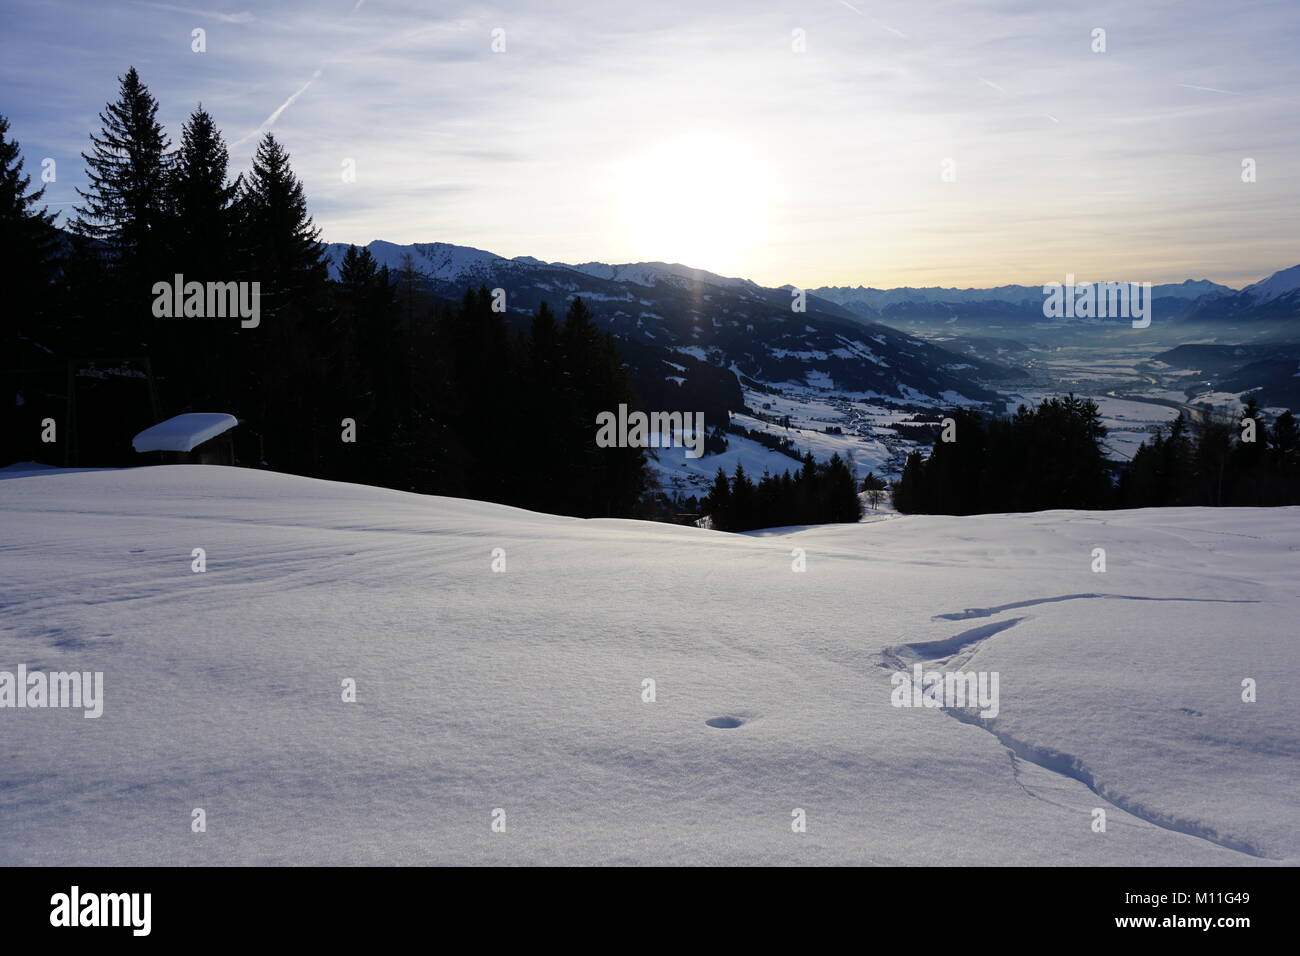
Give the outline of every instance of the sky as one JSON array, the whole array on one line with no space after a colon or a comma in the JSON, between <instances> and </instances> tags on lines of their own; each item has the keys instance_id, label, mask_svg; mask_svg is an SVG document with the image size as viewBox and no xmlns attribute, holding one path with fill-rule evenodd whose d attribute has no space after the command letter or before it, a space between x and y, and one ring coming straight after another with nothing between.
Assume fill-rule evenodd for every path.
<instances>
[{"instance_id":1,"label":"sky","mask_svg":"<svg viewBox=\"0 0 1300 956\"><path fill-rule=\"evenodd\" d=\"M874 3L845 0L485 3L372 0L147 2L143 0L2 0L0 12L0 112L8 116L31 173L50 157L57 173L45 196L53 209L68 210L85 178L81 156L120 75L133 64L157 99L172 141L198 102L212 113L231 147L232 173L247 168L258 138L268 128L286 145L327 242L447 242L563 263L670 261L772 285L984 286L1089 280L1167 282L1206 278L1238 287L1300 262L1300 4L1293 2L1095 2L951 0ZM204 52L193 50L195 29L204 30ZM1243 183L1243 162L1251 160L1255 181Z\"/></svg>"}]
</instances>

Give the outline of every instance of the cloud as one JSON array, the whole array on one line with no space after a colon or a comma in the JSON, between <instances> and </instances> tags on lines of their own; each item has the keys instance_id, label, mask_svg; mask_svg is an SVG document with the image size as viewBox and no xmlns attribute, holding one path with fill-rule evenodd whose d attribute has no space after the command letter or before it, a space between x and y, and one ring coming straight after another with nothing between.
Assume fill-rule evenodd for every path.
<instances>
[{"instance_id":1,"label":"cloud","mask_svg":"<svg viewBox=\"0 0 1300 956\"><path fill-rule=\"evenodd\" d=\"M152 2L145 0L137 0L137 5L200 17L221 23L242 24L251 22L255 19L252 13L248 11L241 11L233 13L227 13L219 11L211 11Z\"/></svg>"}]
</instances>

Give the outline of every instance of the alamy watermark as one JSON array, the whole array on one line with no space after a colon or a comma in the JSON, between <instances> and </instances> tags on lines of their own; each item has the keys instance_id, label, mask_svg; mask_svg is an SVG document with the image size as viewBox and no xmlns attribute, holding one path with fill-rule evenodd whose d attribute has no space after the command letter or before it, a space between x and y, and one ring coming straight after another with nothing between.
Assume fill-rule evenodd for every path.
<instances>
[{"instance_id":1,"label":"alamy watermark","mask_svg":"<svg viewBox=\"0 0 1300 956\"><path fill-rule=\"evenodd\" d=\"M619 404L618 412L602 411L596 415L597 432L596 443L599 448L626 447L686 447L686 458L697 459L704 455L705 428L703 412L628 412L627 404Z\"/></svg>"},{"instance_id":2,"label":"alamy watermark","mask_svg":"<svg viewBox=\"0 0 1300 956\"><path fill-rule=\"evenodd\" d=\"M141 937L151 935L151 893L82 893L78 885L72 885L68 893L56 893L51 898L50 925L54 927L119 927L130 928L134 936Z\"/></svg>"},{"instance_id":3,"label":"alamy watermark","mask_svg":"<svg viewBox=\"0 0 1300 956\"><path fill-rule=\"evenodd\" d=\"M1152 287L1151 282L1107 282L1075 284L1075 274L1067 274L1065 283L1051 282L1042 287L1044 296L1043 313L1046 318L1130 318L1134 329L1145 329L1151 325Z\"/></svg>"},{"instance_id":4,"label":"alamy watermark","mask_svg":"<svg viewBox=\"0 0 1300 956\"><path fill-rule=\"evenodd\" d=\"M25 665L19 665L16 673L8 671L0 671L0 708L82 708L84 718L98 718L103 714L103 672L53 672L48 675L39 671L28 672Z\"/></svg>"},{"instance_id":5,"label":"alamy watermark","mask_svg":"<svg viewBox=\"0 0 1300 956\"><path fill-rule=\"evenodd\" d=\"M155 297L152 309L156 318L215 318L238 317L242 328L256 328L260 323L260 282L185 282L183 275L177 273L171 283L160 281L153 285L152 292Z\"/></svg>"},{"instance_id":6,"label":"alamy watermark","mask_svg":"<svg viewBox=\"0 0 1300 956\"><path fill-rule=\"evenodd\" d=\"M978 707L980 718L991 719L999 714L999 672L925 671L921 663L915 663L912 674L897 672L890 676L894 689L891 693L891 703L893 707L955 708Z\"/></svg>"}]
</instances>

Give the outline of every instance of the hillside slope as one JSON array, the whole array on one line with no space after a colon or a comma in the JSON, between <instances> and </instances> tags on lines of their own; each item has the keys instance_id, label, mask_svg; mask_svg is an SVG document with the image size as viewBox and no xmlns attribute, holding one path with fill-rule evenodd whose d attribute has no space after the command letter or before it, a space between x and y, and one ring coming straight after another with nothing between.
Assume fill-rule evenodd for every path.
<instances>
[{"instance_id":1,"label":"hillside slope","mask_svg":"<svg viewBox=\"0 0 1300 956\"><path fill-rule=\"evenodd\" d=\"M1299 704L1290 687L1300 606L1300 509L1037 514L967 518L916 517L742 536L630 521L580 521L478 503L222 467L175 466L114 471L1 472L0 669L103 671L104 715L49 709L0 709L0 864L753 863L780 864L1251 864L1300 861ZM1001 701L997 718L891 706L891 674L915 662L999 673ZM1093 548L1107 548L1108 572L1090 572ZM1241 702L1241 681L1258 681L1258 703ZM191 811L204 808L208 832L191 833ZM807 572L792 572L793 548L806 549ZM1093 808L1107 811L1107 832L1092 832ZM206 549L206 572L191 571L193 548ZM794 809L807 812L807 833L791 832ZM341 701L343 680L356 680L357 702ZM506 832L491 831L493 809L506 811ZM506 572L491 571L494 548L505 549ZM642 702L643 680L655 680L656 702ZM705 724L716 717L741 722L730 730Z\"/></svg>"},{"instance_id":2,"label":"hillside slope","mask_svg":"<svg viewBox=\"0 0 1300 956\"><path fill-rule=\"evenodd\" d=\"M502 288L509 310L529 313L545 301L562 314L573 296L582 296L602 326L622 339L702 360L751 381L829 387L910 400L919 395L948 400L953 395L980 402L997 401L997 393L986 383L1013 377L1008 368L958 355L889 327L865 322L845 308L809 295L805 311L794 312L791 290L771 288L673 264L653 263L606 266L596 263L573 266L527 258L508 259L480 250L440 243L397 245L376 240L367 246L379 262L396 270L407 254L423 276L425 286L437 295L459 300L467 288ZM346 245L336 243L325 246L332 274L336 276Z\"/></svg>"}]
</instances>

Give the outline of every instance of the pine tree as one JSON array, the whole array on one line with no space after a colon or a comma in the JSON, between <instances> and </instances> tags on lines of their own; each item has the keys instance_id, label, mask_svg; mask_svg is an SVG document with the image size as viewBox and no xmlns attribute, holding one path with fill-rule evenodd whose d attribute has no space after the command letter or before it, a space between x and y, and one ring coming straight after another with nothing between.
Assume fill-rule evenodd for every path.
<instances>
[{"instance_id":1,"label":"pine tree","mask_svg":"<svg viewBox=\"0 0 1300 956\"><path fill-rule=\"evenodd\" d=\"M101 131L91 134L92 152L81 154L87 166L89 189L77 191L86 203L75 208L74 231L83 238L97 240L115 285L110 303L124 309L129 322L140 324L149 313L153 282L167 279L165 246L169 226L167 181L172 160L169 140L157 118L158 104L143 83L133 66L119 80L119 97L100 113Z\"/></svg>"},{"instance_id":2,"label":"pine tree","mask_svg":"<svg viewBox=\"0 0 1300 956\"><path fill-rule=\"evenodd\" d=\"M415 324L419 293L428 276L420 268L411 252L405 252L401 257L396 272L396 282L397 294L402 306L403 319L408 329Z\"/></svg>"},{"instance_id":3,"label":"pine tree","mask_svg":"<svg viewBox=\"0 0 1300 956\"><path fill-rule=\"evenodd\" d=\"M339 281L344 289L355 296L363 294L375 277L377 272L376 260L367 248L358 249L355 244L350 244L340 263Z\"/></svg>"},{"instance_id":4,"label":"pine tree","mask_svg":"<svg viewBox=\"0 0 1300 956\"><path fill-rule=\"evenodd\" d=\"M238 331L239 353L237 365L247 373L240 408L251 420L246 432L260 435L266 463L285 470L308 469L321 457L323 447L338 443L338 423L326 414L336 396L327 378L326 358L334 347L322 317L327 272L317 229L308 213L302 185L290 166L290 156L269 132L258 145L250 172L241 179L236 204L236 261L242 280L259 283L259 327Z\"/></svg>"},{"instance_id":5,"label":"pine tree","mask_svg":"<svg viewBox=\"0 0 1300 956\"><path fill-rule=\"evenodd\" d=\"M552 424L577 422L576 399L565 371L565 362L560 340L560 330L550 306L543 300L533 316L523 349L523 394L529 396L531 405L545 408L545 417ZM566 467L560 456L577 453L583 436L576 430L567 449L561 449L562 439L555 428L528 427L521 430L522 460L530 462L530 473L523 487L521 503L532 510L546 510L547 502L553 500L565 477Z\"/></svg>"},{"instance_id":6,"label":"pine tree","mask_svg":"<svg viewBox=\"0 0 1300 956\"><path fill-rule=\"evenodd\" d=\"M240 185L228 181L228 149L210 114L200 105L191 115L183 127L181 144L172 166L169 189L175 223L172 242L174 267L190 281L229 281L232 264L232 245L234 230L234 204Z\"/></svg>"},{"instance_id":7,"label":"pine tree","mask_svg":"<svg viewBox=\"0 0 1300 956\"><path fill-rule=\"evenodd\" d=\"M37 206L45 194L45 187L30 191L31 179L24 171L24 163L18 142L6 137L10 127L8 118L0 114L0 245L5 251L0 260L3 264L3 287L11 315L22 316L40 305L40 301L54 276L57 244L57 235L53 225L54 217L46 208Z\"/></svg>"},{"instance_id":8,"label":"pine tree","mask_svg":"<svg viewBox=\"0 0 1300 956\"><path fill-rule=\"evenodd\" d=\"M733 530L731 500L729 482L724 470L719 467L709 492L704 501L703 507L706 514L710 517L713 530L728 531Z\"/></svg>"},{"instance_id":9,"label":"pine tree","mask_svg":"<svg viewBox=\"0 0 1300 956\"><path fill-rule=\"evenodd\" d=\"M199 106L183 126L181 144L170 165L167 185L169 210L165 279L170 282L175 274L184 275L184 282L228 282L236 279L233 257L234 201L238 186L228 181L228 150L211 116ZM180 411L224 407L229 403L234 381L236 324L211 317L197 321L160 320L154 324L151 339L155 344L153 355L166 407Z\"/></svg>"},{"instance_id":10,"label":"pine tree","mask_svg":"<svg viewBox=\"0 0 1300 956\"><path fill-rule=\"evenodd\" d=\"M0 327L0 365L10 366L28 360L38 362L57 341L61 317L55 288L51 285L58 269L53 216L37 205L44 196L44 188L32 191L17 141L8 138L9 120L0 115L0 250L0 289L6 300ZM57 408L37 398L45 390L25 388L21 379L16 392L7 390L0 405L0 464L37 458L51 451L38 440L39 421Z\"/></svg>"},{"instance_id":11,"label":"pine tree","mask_svg":"<svg viewBox=\"0 0 1300 956\"><path fill-rule=\"evenodd\" d=\"M862 518L861 502L857 495L851 471L836 452L826 465L822 480L824 486L823 497L825 504L825 514L824 521L834 523L850 523L857 522Z\"/></svg>"},{"instance_id":12,"label":"pine tree","mask_svg":"<svg viewBox=\"0 0 1300 956\"><path fill-rule=\"evenodd\" d=\"M1229 491L1229 461L1232 453L1233 431L1223 416L1212 414L1207 408L1194 425L1195 442L1193 447L1192 464L1196 488L1195 504L1221 506L1226 503Z\"/></svg>"},{"instance_id":13,"label":"pine tree","mask_svg":"<svg viewBox=\"0 0 1300 956\"><path fill-rule=\"evenodd\" d=\"M616 413L621 404L633 410L637 403L631 387L630 375L618 354L613 338L599 329L590 310L579 296L571 302L560 336L567 376L576 397L576 413L567 428L580 444L571 461L568 482L576 497L569 513L592 517L629 515L647 487L646 455L642 447L599 448L595 445L596 419L601 412Z\"/></svg>"},{"instance_id":14,"label":"pine tree","mask_svg":"<svg viewBox=\"0 0 1300 956\"><path fill-rule=\"evenodd\" d=\"M243 271L250 279L261 283L261 312L263 321L272 320L289 310L304 313L315 307L326 275L319 230L308 213L303 185L291 168L289 155L269 131L258 145L250 172L241 179L237 202L238 253L242 259Z\"/></svg>"},{"instance_id":15,"label":"pine tree","mask_svg":"<svg viewBox=\"0 0 1300 956\"><path fill-rule=\"evenodd\" d=\"M1241 506L1257 506L1266 504L1266 465L1268 430L1255 396L1251 395L1231 426L1233 440L1228 460L1229 484L1226 503ZM1254 428L1254 434L1249 436L1252 440L1246 440L1247 428Z\"/></svg>"},{"instance_id":16,"label":"pine tree","mask_svg":"<svg viewBox=\"0 0 1300 956\"><path fill-rule=\"evenodd\" d=\"M758 527L757 512L756 490L752 482L746 474L742 464L738 462L731 480L731 530L740 531L752 530Z\"/></svg>"},{"instance_id":17,"label":"pine tree","mask_svg":"<svg viewBox=\"0 0 1300 956\"><path fill-rule=\"evenodd\" d=\"M1294 414L1289 410L1276 417L1268 434L1267 463L1269 477L1268 504L1287 505L1300 504L1300 427Z\"/></svg>"}]
</instances>

